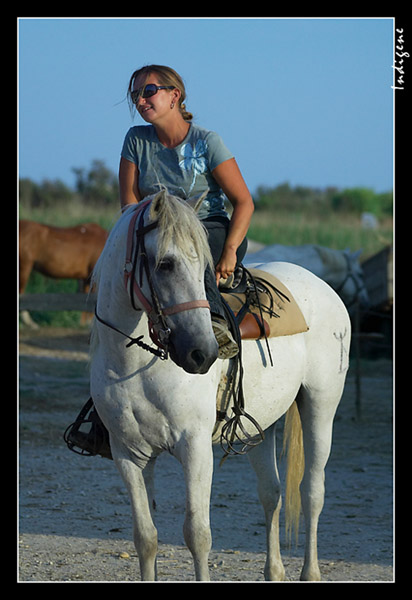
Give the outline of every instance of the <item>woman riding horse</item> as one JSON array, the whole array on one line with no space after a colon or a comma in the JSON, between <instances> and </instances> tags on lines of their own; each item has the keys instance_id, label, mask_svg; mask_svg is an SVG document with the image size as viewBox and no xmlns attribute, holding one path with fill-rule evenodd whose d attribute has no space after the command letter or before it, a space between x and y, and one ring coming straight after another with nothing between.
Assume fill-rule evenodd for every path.
<instances>
[{"instance_id":1,"label":"woman riding horse","mask_svg":"<svg viewBox=\"0 0 412 600\"><path fill-rule=\"evenodd\" d=\"M217 285L220 279L227 279L241 262L246 253L247 246L246 235L254 209L252 198L244 181L234 157L226 147L218 134L207 130L192 122L193 115L186 111L184 102L186 94L182 79L172 68L151 64L132 73L128 88L129 101L148 125L131 127L124 140L119 170L120 198L122 208L137 202L159 190L158 183L164 184L170 193L185 199L207 192L198 214L208 232L210 246L215 267L215 274L208 268L205 275L206 292L211 308L213 327L219 346L219 358L230 358L237 354L238 348L228 329ZM225 194L233 206L233 212L230 220L224 206Z\"/></svg>"},{"instance_id":2,"label":"woman riding horse","mask_svg":"<svg viewBox=\"0 0 412 600\"><path fill-rule=\"evenodd\" d=\"M192 123L192 114L186 111L184 101L186 97L185 86L180 76L172 69L166 66L150 65L135 71L131 76L128 88L129 102L149 125L132 127L126 135L121 154L119 173L120 199L122 210L159 190L159 182L171 193L184 199L206 194L197 215L206 228L215 269L214 274L208 265L205 272L205 283L206 293L210 306L213 330L219 345L219 358L225 359L235 357L239 349L228 328L218 286L220 279L228 279L246 255L247 245L246 235L254 209L253 201L233 155L226 147L218 134ZM75 445L88 451L95 443L96 433L94 427L89 435L72 431L70 439ZM102 428L102 440L100 452L110 456L105 429ZM234 207L230 220L224 206L225 194ZM100 424L99 416L94 412L94 419Z\"/></svg>"}]
</instances>

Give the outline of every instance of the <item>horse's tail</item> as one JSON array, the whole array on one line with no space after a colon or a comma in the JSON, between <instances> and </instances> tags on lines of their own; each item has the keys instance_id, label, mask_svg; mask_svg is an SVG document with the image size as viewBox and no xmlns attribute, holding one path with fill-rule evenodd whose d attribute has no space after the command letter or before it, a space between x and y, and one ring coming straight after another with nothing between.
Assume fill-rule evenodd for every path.
<instances>
[{"instance_id":1,"label":"horse's tail","mask_svg":"<svg viewBox=\"0 0 412 600\"><path fill-rule=\"evenodd\" d=\"M282 454L287 453L286 491L285 496L285 518L286 536L290 548L291 544L292 531L295 530L295 539L297 544L298 536L301 505L301 500L299 487L304 473L304 455L302 429L300 417L296 402L293 402L286 414L284 427L283 440L283 449Z\"/></svg>"}]
</instances>

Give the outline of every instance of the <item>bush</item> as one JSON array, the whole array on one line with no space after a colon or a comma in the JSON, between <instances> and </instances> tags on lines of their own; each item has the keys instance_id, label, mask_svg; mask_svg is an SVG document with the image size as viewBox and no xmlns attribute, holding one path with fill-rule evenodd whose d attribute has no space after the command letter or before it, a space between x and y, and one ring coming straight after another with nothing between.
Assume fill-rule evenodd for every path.
<instances>
[{"instance_id":1,"label":"bush","mask_svg":"<svg viewBox=\"0 0 412 600\"><path fill-rule=\"evenodd\" d=\"M293 189L288 183L284 183L274 188L270 188L266 186L259 186L256 192L254 199L256 209L261 210L299 210L303 208L311 208L313 209L324 208L328 205L329 189L324 190L302 186L297 186Z\"/></svg>"},{"instance_id":2,"label":"bush","mask_svg":"<svg viewBox=\"0 0 412 600\"><path fill-rule=\"evenodd\" d=\"M359 215L365 212L372 213L378 218L392 213L393 207L393 196L392 192L377 194L372 190L368 188L354 188L352 189L346 189L341 192L336 193L332 198L332 206L333 210L355 213Z\"/></svg>"},{"instance_id":3,"label":"bush","mask_svg":"<svg viewBox=\"0 0 412 600\"><path fill-rule=\"evenodd\" d=\"M93 160L91 167L88 171L83 168L72 168L76 178L75 190L73 190L60 180L44 180L39 184L25 178L19 180L19 197L20 205L26 209L37 208L66 207L69 202L76 202L91 206L118 206L119 198L119 190L117 176L100 160Z\"/></svg>"},{"instance_id":4,"label":"bush","mask_svg":"<svg viewBox=\"0 0 412 600\"><path fill-rule=\"evenodd\" d=\"M59 180L45 180L40 184L35 183L29 179L25 178L19 180L19 200L21 205L27 209L34 208L49 208L58 205L64 205L69 201L73 199L74 193L66 184Z\"/></svg>"},{"instance_id":5,"label":"bush","mask_svg":"<svg viewBox=\"0 0 412 600\"><path fill-rule=\"evenodd\" d=\"M379 194L368 188L356 188L340 190L333 187L322 189L299 186L293 188L286 182L274 188L270 188L266 186L259 186L254 197L255 209L265 211L297 211L308 208L311 212L335 212L352 214L358 216L365 212L370 212L379 218L385 216L391 215L393 208L393 196L392 191Z\"/></svg>"}]
</instances>

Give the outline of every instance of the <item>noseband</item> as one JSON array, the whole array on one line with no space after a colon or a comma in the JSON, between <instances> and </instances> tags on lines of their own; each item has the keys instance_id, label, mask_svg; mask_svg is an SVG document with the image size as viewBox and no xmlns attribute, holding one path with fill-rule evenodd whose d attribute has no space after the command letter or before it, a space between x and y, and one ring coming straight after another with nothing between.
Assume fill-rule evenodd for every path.
<instances>
[{"instance_id":1,"label":"noseband","mask_svg":"<svg viewBox=\"0 0 412 600\"><path fill-rule=\"evenodd\" d=\"M95 311L96 317L100 322L120 333L131 340L127 347L136 344L164 360L168 359L168 348L170 340L171 330L165 317L196 308L210 308L209 302L203 299L186 302L162 308L154 285L145 246L145 235L159 226L157 221L144 226L144 217L152 199L139 203L139 204L130 221L128 230L124 271L124 285L128 292L133 309L139 311L144 310L148 316L149 332L150 337L159 350L151 348L141 341L142 336L135 338L128 336L99 317ZM142 292L143 279L145 274L150 290L150 301ZM140 265L138 277L139 283L137 282L136 273L140 258ZM135 298L136 296L141 306L137 305Z\"/></svg>"}]
</instances>

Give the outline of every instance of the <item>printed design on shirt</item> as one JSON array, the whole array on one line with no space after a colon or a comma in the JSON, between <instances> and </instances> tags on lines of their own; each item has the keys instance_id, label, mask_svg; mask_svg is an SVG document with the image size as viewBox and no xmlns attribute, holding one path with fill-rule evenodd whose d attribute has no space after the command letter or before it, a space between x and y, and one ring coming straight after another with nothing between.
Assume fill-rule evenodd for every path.
<instances>
[{"instance_id":1,"label":"printed design on shirt","mask_svg":"<svg viewBox=\"0 0 412 600\"><path fill-rule=\"evenodd\" d=\"M183 145L180 151L181 154L184 158L179 162L179 166L182 170L193 171L193 179L189 189L188 194L193 190L195 183L197 174L205 173L208 169L207 152L207 143L203 140L198 140L193 147L189 142Z\"/></svg>"}]
</instances>

